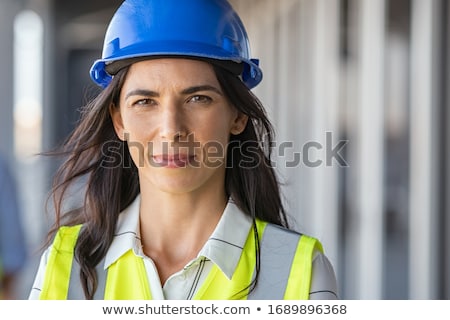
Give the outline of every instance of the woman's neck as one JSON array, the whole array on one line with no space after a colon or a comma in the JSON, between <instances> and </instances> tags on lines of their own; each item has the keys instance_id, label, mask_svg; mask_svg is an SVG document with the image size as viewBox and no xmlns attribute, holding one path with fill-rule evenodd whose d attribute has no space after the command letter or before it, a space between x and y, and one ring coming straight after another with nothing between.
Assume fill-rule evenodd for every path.
<instances>
[{"instance_id":1,"label":"woman's neck","mask_svg":"<svg viewBox=\"0 0 450 320\"><path fill-rule=\"evenodd\" d=\"M218 193L216 188L203 192L195 192L183 194L170 194L149 188L141 187L140 222L141 239L144 253L152 259L157 267L162 283L166 281L169 276L182 268L190 261L195 258L214 230L227 204L227 199L224 189Z\"/></svg>"}]
</instances>

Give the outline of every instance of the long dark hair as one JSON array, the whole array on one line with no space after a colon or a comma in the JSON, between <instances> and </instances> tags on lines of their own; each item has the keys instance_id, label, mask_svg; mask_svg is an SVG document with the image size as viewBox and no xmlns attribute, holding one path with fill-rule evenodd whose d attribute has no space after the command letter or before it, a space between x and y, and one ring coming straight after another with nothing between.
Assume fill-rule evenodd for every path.
<instances>
[{"instance_id":1,"label":"long dark hair","mask_svg":"<svg viewBox=\"0 0 450 320\"><path fill-rule=\"evenodd\" d=\"M75 256L80 266L80 278L86 299L93 299L97 286L96 266L104 257L113 239L119 214L128 207L140 192L137 168L131 158L126 142L121 141L115 133L109 109L112 104L118 106L120 92L128 70L127 66L114 76L111 83L93 100L82 109L80 122L59 149L48 154L64 156L65 160L55 175L51 193L56 217L55 222L48 234L49 242L61 225L83 224L75 250ZM271 163L271 148L274 131L263 106L257 97L246 87L238 77L220 67L214 66L215 73L225 95L233 106L250 118L243 132L237 135L231 135L228 150L225 183L226 193L244 213L252 218L256 245L256 269L259 274L259 237L256 226L256 218L288 228L288 221L283 207L277 178ZM84 200L78 208L64 211L64 203L70 187L81 178L87 179ZM249 286L251 291L257 283L257 278Z\"/></svg>"}]
</instances>

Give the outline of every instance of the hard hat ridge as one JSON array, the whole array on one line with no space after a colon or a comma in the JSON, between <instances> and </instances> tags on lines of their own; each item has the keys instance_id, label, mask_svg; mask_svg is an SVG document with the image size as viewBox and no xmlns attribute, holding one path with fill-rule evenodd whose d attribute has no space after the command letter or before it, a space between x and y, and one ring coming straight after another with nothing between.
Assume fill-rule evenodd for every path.
<instances>
[{"instance_id":1,"label":"hard hat ridge","mask_svg":"<svg viewBox=\"0 0 450 320\"><path fill-rule=\"evenodd\" d=\"M126 66L125 61L132 63L134 59L149 58L161 56L178 56L225 61L232 61L243 66L240 76L243 82L250 88L255 87L262 79L262 72L256 59L251 59L249 42L247 34L241 20L229 3L225 0L125 0L117 10L108 27L105 37L102 58L96 61L91 68L91 78L98 84L104 87L108 85L114 75L110 70L117 70L118 65ZM119 60L123 63L116 64Z\"/></svg>"}]
</instances>

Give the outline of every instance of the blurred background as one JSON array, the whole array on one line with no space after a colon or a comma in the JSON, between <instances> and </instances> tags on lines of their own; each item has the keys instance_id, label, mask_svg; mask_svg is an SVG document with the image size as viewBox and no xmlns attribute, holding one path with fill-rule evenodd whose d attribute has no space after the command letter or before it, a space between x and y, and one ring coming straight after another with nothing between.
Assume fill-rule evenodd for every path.
<instances>
[{"instance_id":1,"label":"blurred background","mask_svg":"<svg viewBox=\"0 0 450 320\"><path fill-rule=\"evenodd\" d=\"M450 3L445 0L231 0L249 32L253 56L259 59L265 78L254 91L263 101L276 128L276 143L273 150L276 168L282 182L286 206L296 229L319 238L336 270L341 299L450 299L450 230L449 201L450 173L448 163L450 154L449 103ZM53 217L45 212L45 202L57 162L35 154L50 149L63 140L77 121L79 108L99 91L89 79L88 71L93 61L100 56L107 23L121 2L117 0L72 1L68 0L0 0L0 151L6 158L17 182L20 211L29 256L15 285L16 299L27 299L39 261L40 249Z\"/></svg>"}]
</instances>

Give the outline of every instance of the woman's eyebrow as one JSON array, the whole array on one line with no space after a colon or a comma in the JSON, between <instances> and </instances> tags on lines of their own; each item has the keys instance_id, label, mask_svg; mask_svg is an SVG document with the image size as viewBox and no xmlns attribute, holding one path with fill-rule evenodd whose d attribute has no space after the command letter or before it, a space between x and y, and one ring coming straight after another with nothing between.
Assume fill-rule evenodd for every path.
<instances>
[{"instance_id":1,"label":"woman's eyebrow","mask_svg":"<svg viewBox=\"0 0 450 320\"><path fill-rule=\"evenodd\" d=\"M200 85L198 86L193 86L185 89L180 93L185 94L190 94L195 93L201 91L212 91L222 96L224 96L223 95L222 91L215 87L210 85Z\"/></svg>"},{"instance_id":2,"label":"woman's eyebrow","mask_svg":"<svg viewBox=\"0 0 450 320\"><path fill-rule=\"evenodd\" d=\"M209 85L201 85L197 86L193 86L185 89L180 92L183 94L192 94L201 91L212 91L222 96L223 96L223 93L217 88L213 86ZM136 89L131 91L126 94L125 99L127 99L131 96L137 95L141 96L154 97L159 97L160 95L158 92L146 89Z\"/></svg>"},{"instance_id":3,"label":"woman's eyebrow","mask_svg":"<svg viewBox=\"0 0 450 320\"><path fill-rule=\"evenodd\" d=\"M136 89L131 91L126 94L125 99L127 99L131 96L137 95L141 96L154 97L159 97L159 93L151 90L143 89Z\"/></svg>"}]
</instances>

